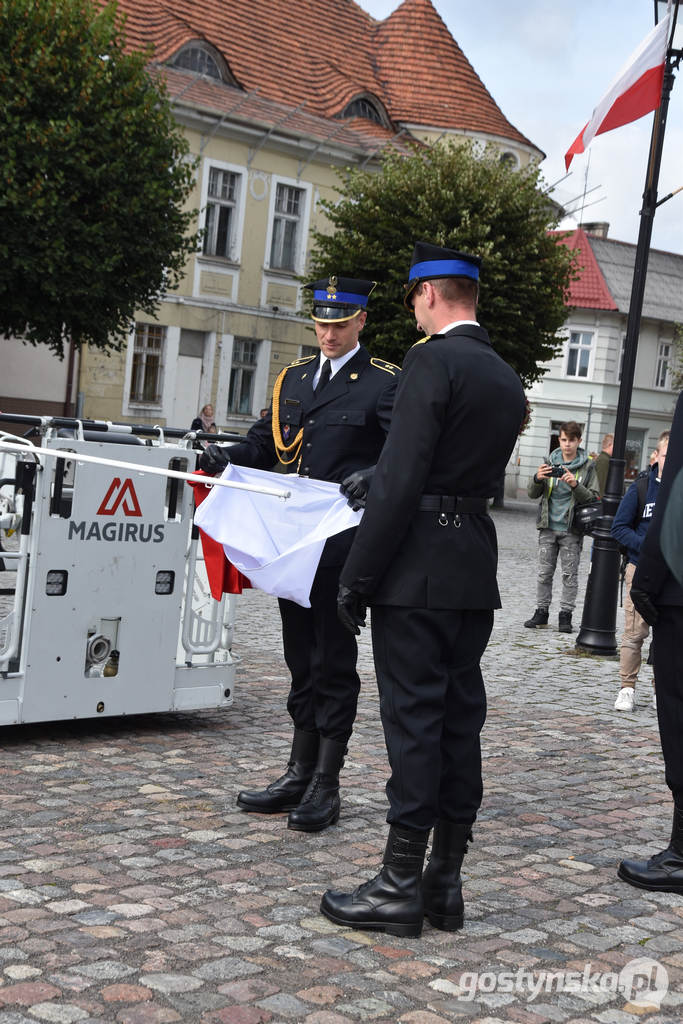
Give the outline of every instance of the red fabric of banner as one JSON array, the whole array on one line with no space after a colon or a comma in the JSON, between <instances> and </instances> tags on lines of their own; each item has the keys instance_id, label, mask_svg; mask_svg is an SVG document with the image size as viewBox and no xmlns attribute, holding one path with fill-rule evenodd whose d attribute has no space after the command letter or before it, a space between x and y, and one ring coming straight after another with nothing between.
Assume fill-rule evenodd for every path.
<instances>
[{"instance_id":1,"label":"red fabric of banner","mask_svg":"<svg viewBox=\"0 0 683 1024\"><path fill-rule=\"evenodd\" d=\"M221 600L223 593L234 594L241 594L243 590L251 588L251 583L225 556L222 545L210 537L203 531L199 529L206 570L212 597L216 600ZM211 486L187 481L193 489L195 502L198 507L211 491ZM209 476L198 469L196 475Z\"/></svg>"}]
</instances>

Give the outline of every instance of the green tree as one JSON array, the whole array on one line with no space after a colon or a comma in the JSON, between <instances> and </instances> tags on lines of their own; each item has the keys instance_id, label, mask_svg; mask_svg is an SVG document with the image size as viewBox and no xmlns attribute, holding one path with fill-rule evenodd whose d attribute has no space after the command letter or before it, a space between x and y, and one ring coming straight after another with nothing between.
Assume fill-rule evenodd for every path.
<instances>
[{"instance_id":1,"label":"green tree","mask_svg":"<svg viewBox=\"0 0 683 1024\"><path fill-rule=\"evenodd\" d=\"M0 107L3 111L0 158L0 334L22 336L32 344L47 344L60 358L69 339L105 350L122 347L137 309L153 315L163 291L176 285L197 239L189 232L197 213L185 207L193 186L194 164L188 157L188 147L173 119L163 84L148 75L145 54L124 52L123 22L112 5L103 8L86 0L4 0L0 8Z\"/></svg>"},{"instance_id":2,"label":"green tree","mask_svg":"<svg viewBox=\"0 0 683 1024\"><path fill-rule=\"evenodd\" d=\"M416 340L415 321L402 306L403 284L407 279L414 242L421 240L480 255L483 259L479 313L497 351L512 365L527 385L543 374L538 364L552 357L558 349L557 332L567 318L565 299L573 274L574 255L547 231L558 222L541 186L538 168L532 165L513 171L492 148L481 153L468 143L449 143L415 151L411 156L387 155L379 173L348 168L343 178L340 201L323 204L335 233L315 232L311 276L316 278L335 273L368 278L380 282L369 303L370 314L363 337L374 354L400 364L406 351Z\"/></svg>"}]
</instances>

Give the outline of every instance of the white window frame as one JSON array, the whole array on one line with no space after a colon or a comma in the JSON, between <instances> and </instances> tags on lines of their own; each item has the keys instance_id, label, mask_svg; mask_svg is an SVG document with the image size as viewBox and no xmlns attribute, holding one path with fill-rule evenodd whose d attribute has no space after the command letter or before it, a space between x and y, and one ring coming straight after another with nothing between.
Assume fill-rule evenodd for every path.
<instances>
[{"instance_id":1,"label":"white window frame","mask_svg":"<svg viewBox=\"0 0 683 1024\"><path fill-rule=\"evenodd\" d=\"M623 365L625 356L626 338L626 333L624 332L621 336L620 346L619 348L617 360L617 373L616 377L617 383L621 382L623 371Z\"/></svg>"},{"instance_id":2,"label":"white window frame","mask_svg":"<svg viewBox=\"0 0 683 1024\"><path fill-rule=\"evenodd\" d=\"M228 392L226 404L226 418L238 416L251 416L254 405L260 353L262 345L261 340L236 336L233 341L230 368L230 373L228 381ZM248 410L230 408L230 398L232 390L233 373L237 372L241 390L241 383L244 372L248 372L250 376L250 382ZM246 361L240 358L240 348L246 346L254 346L253 353L254 357L253 361Z\"/></svg>"},{"instance_id":3,"label":"white window frame","mask_svg":"<svg viewBox=\"0 0 683 1024\"><path fill-rule=\"evenodd\" d=\"M167 350L167 328L161 324L142 322L137 322L131 332L130 351L130 371L126 384L127 404L129 408L136 408L162 409L164 389L166 360L168 355ZM142 334L142 362L145 369L147 361L147 344L151 332L158 333L161 341L159 349L160 355L159 364L157 368L157 389L154 399L147 399L133 395L136 363L136 356L140 350L138 346L138 339Z\"/></svg>"},{"instance_id":4,"label":"white window frame","mask_svg":"<svg viewBox=\"0 0 683 1024\"><path fill-rule=\"evenodd\" d=\"M309 226L312 188L310 184L294 179L278 176L273 176L271 185L268 218L268 227L264 260L264 266L267 271L273 274L289 276L297 276L303 274L305 266L305 257ZM294 247L294 266L290 268L274 267L271 263L271 255L275 221L276 216L281 216L276 211L276 202L279 185L299 190L302 194L301 199L301 207L297 218L298 229Z\"/></svg>"},{"instance_id":5,"label":"white window frame","mask_svg":"<svg viewBox=\"0 0 683 1024\"><path fill-rule=\"evenodd\" d=\"M229 231L230 236L228 245L229 255L225 256L203 253L203 243L199 254L200 260L222 264L240 262L243 240L247 177L246 167L218 160L206 158L202 165L202 185L200 201L200 211L199 227L203 231L207 228L208 204L213 201L209 193L211 170L236 175L236 195L234 200L222 205L231 205L232 213Z\"/></svg>"},{"instance_id":6,"label":"white window frame","mask_svg":"<svg viewBox=\"0 0 683 1024\"><path fill-rule=\"evenodd\" d=\"M671 390L672 365L673 359L673 345L671 341L661 340L658 343L657 356L655 364L654 383L654 388L658 390ZM662 379L662 368L663 370L663 382ZM666 352L662 351L666 348Z\"/></svg>"},{"instance_id":7,"label":"white window frame","mask_svg":"<svg viewBox=\"0 0 683 1024\"><path fill-rule=\"evenodd\" d=\"M594 342L595 336L595 332L579 329L571 329L566 340L564 359L563 377L571 380L584 381L592 380L595 348ZM588 363L586 375L581 375L569 372L570 355L571 351L578 351L577 360L577 370L579 366L580 352L588 350ZM586 337L590 339L590 344L583 343L573 344L572 340L574 336L578 336L582 338Z\"/></svg>"}]
</instances>

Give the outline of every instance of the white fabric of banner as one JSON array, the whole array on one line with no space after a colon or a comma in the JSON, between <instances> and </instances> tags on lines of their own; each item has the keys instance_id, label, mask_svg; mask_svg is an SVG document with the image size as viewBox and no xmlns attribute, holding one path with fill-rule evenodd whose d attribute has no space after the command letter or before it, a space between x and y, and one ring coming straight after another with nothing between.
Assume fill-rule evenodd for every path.
<instances>
[{"instance_id":1,"label":"white fabric of banner","mask_svg":"<svg viewBox=\"0 0 683 1024\"><path fill-rule=\"evenodd\" d=\"M227 488L214 488L195 513L195 523L212 538L222 544L228 560L246 576L255 587L275 596L289 599L304 607L310 607L310 591L325 542L330 537L359 523L363 510L353 511L339 491L339 484L296 476L269 472L228 464L222 475L224 480L274 487L290 491L292 496L285 500L266 494Z\"/></svg>"}]
</instances>

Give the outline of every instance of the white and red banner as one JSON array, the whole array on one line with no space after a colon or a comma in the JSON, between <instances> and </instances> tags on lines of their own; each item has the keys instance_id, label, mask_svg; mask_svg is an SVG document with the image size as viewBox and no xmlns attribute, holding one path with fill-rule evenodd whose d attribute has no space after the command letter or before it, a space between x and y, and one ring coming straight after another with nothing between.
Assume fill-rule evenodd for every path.
<instances>
[{"instance_id":1,"label":"white and red banner","mask_svg":"<svg viewBox=\"0 0 683 1024\"><path fill-rule=\"evenodd\" d=\"M228 560L256 587L270 594L291 600L306 608L310 606L310 591L325 542L331 536L359 524L363 510L353 511L339 491L339 484L301 477L274 473L228 464L220 479L261 488L272 488L270 493L215 487L194 514L197 526L222 546ZM291 492L286 501L273 496L278 486Z\"/></svg>"},{"instance_id":2,"label":"white and red banner","mask_svg":"<svg viewBox=\"0 0 683 1024\"><path fill-rule=\"evenodd\" d=\"M670 24L670 9L642 42L617 75L594 110L591 118L574 141L565 155L565 165L568 170L574 156L583 152L595 136L636 120L657 108L660 102Z\"/></svg>"}]
</instances>

